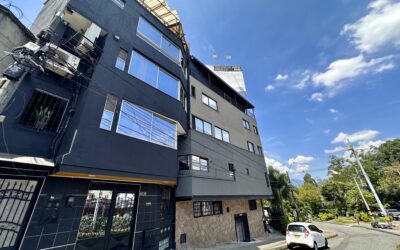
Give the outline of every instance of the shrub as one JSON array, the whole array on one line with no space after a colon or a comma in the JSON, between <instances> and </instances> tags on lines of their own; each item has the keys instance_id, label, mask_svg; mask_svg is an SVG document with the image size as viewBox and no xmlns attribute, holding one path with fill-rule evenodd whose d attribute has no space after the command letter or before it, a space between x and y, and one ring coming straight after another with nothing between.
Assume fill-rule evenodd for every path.
<instances>
[{"instance_id":1,"label":"shrub","mask_svg":"<svg viewBox=\"0 0 400 250\"><path fill-rule=\"evenodd\" d=\"M320 212L318 216L320 220L325 221L330 220L335 218L335 215L333 213L327 212Z\"/></svg>"},{"instance_id":2,"label":"shrub","mask_svg":"<svg viewBox=\"0 0 400 250\"><path fill-rule=\"evenodd\" d=\"M366 222L371 222L372 220L371 216L366 213L361 213L359 218L360 218L361 221Z\"/></svg>"},{"instance_id":3,"label":"shrub","mask_svg":"<svg viewBox=\"0 0 400 250\"><path fill-rule=\"evenodd\" d=\"M400 250L400 244L399 244L396 249L396 250Z\"/></svg>"}]
</instances>

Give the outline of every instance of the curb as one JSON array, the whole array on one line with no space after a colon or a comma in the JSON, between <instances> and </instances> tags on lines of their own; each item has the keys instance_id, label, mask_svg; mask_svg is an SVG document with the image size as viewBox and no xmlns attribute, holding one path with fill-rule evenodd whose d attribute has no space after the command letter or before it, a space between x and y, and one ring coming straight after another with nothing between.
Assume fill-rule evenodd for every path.
<instances>
[{"instance_id":1,"label":"curb","mask_svg":"<svg viewBox=\"0 0 400 250\"><path fill-rule=\"evenodd\" d=\"M381 232L397 236L400 236L400 233L396 233L389 231L382 230L378 229L372 228L361 226L355 225L351 225L351 227L355 227L367 229L369 230Z\"/></svg>"},{"instance_id":2,"label":"curb","mask_svg":"<svg viewBox=\"0 0 400 250\"><path fill-rule=\"evenodd\" d=\"M282 243L276 246L272 246L268 247L270 244L259 246L258 247L259 249L266 250L283 250L287 249L287 246L286 241L282 241ZM336 233L331 234L333 235L326 236L326 239L331 239L336 237L339 235ZM277 242L273 243L271 244L274 244L279 243Z\"/></svg>"}]
</instances>

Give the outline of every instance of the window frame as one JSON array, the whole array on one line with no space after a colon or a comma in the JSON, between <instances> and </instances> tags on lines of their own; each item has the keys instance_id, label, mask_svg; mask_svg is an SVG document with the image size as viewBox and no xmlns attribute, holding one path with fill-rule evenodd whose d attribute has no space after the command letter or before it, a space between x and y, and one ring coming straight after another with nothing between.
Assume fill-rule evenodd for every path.
<instances>
[{"instance_id":1,"label":"window frame","mask_svg":"<svg viewBox=\"0 0 400 250\"><path fill-rule=\"evenodd\" d=\"M208 135L213 136L213 131L212 133L213 127L214 126L210 123L196 116L193 116L193 125L195 130L201 133ZM210 129L210 134L206 133L205 132L204 125L205 123L210 125L211 131ZM198 130L197 126L196 125L196 119L200 121L202 124L202 131Z\"/></svg>"},{"instance_id":2,"label":"window frame","mask_svg":"<svg viewBox=\"0 0 400 250\"><path fill-rule=\"evenodd\" d=\"M202 103L215 111L218 111L218 102L212 98L207 95L203 93L202 94ZM215 108L210 105L210 100L214 102L215 102ZM206 101L208 102L204 102L204 99L208 100Z\"/></svg>"},{"instance_id":3,"label":"window frame","mask_svg":"<svg viewBox=\"0 0 400 250\"><path fill-rule=\"evenodd\" d=\"M222 201L193 201L193 214L194 218L204 217L208 216L219 215L223 214L223 206ZM212 211L207 211L207 213L204 212L203 209L204 208L206 204L210 209ZM216 206L217 206L219 211L217 212Z\"/></svg>"},{"instance_id":4,"label":"window frame","mask_svg":"<svg viewBox=\"0 0 400 250\"><path fill-rule=\"evenodd\" d=\"M150 86L167 95L173 98L178 101L182 102L181 97L181 93L182 89L184 90L182 83L179 78L170 73L165 69L138 51L134 49L131 52L131 56L129 61L128 74L138 80L145 83ZM153 65L157 68L157 73L155 86L151 83L140 78L132 73L131 74L132 62L133 58L134 60L135 54L139 57L140 57L144 60ZM177 81L177 97L175 97L167 93L159 88L159 81L160 71L161 71L168 76Z\"/></svg>"},{"instance_id":5,"label":"window frame","mask_svg":"<svg viewBox=\"0 0 400 250\"><path fill-rule=\"evenodd\" d=\"M257 136L258 134L258 130L257 126L253 125L253 131Z\"/></svg>"},{"instance_id":6,"label":"window frame","mask_svg":"<svg viewBox=\"0 0 400 250\"><path fill-rule=\"evenodd\" d=\"M116 59L114 67L119 70L124 71L125 71L125 70L129 56L129 52L123 48L119 48L118 55L117 54L117 59ZM122 69L117 66L118 65L118 61L119 59L123 60L122 59L120 56L121 51L125 52L126 53L126 57L123 64L123 68Z\"/></svg>"},{"instance_id":7,"label":"window frame","mask_svg":"<svg viewBox=\"0 0 400 250\"><path fill-rule=\"evenodd\" d=\"M167 36L152 24L147 19L142 16L139 16L138 23L137 22L136 36L137 36L154 48L166 56L175 63L182 67L181 63L182 59L182 52L180 47L169 39ZM139 26L140 20L142 20L157 31L160 35L160 44L158 45L143 33L139 30ZM171 44L178 49L179 53L178 59L174 58L175 57L162 48L161 44L162 44L163 40L167 40Z\"/></svg>"},{"instance_id":8,"label":"window frame","mask_svg":"<svg viewBox=\"0 0 400 250\"><path fill-rule=\"evenodd\" d=\"M234 180L236 180L236 170L233 163L228 163L228 173L229 177L233 179Z\"/></svg>"},{"instance_id":9,"label":"window frame","mask_svg":"<svg viewBox=\"0 0 400 250\"><path fill-rule=\"evenodd\" d=\"M244 128L248 130L251 130L251 128L250 124L246 119L242 119L242 123L243 127Z\"/></svg>"},{"instance_id":10,"label":"window frame","mask_svg":"<svg viewBox=\"0 0 400 250\"><path fill-rule=\"evenodd\" d=\"M250 211L257 210L257 201L253 199L254 200L248 200L249 208Z\"/></svg>"},{"instance_id":11,"label":"window frame","mask_svg":"<svg viewBox=\"0 0 400 250\"><path fill-rule=\"evenodd\" d=\"M208 158L203 157L195 155L191 155L189 156L190 158L190 169L196 171L208 172L209 170L209 162ZM199 169L194 169L193 166L193 157L195 157L199 158L199 164L198 162L199 166ZM206 162L207 163L206 168L206 170L203 169L203 167L202 160Z\"/></svg>"},{"instance_id":12,"label":"window frame","mask_svg":"<svg viewBox=\"0 0 400 250\"><path fill-rule=\"evenodd\" d=\"M253 143L249 141L247 141L247 147L249 152L254 153L255 153L254 143ZM252 147L251 146L252 150L250 150L250 144Z\"/></svg>"},{"instance_id":13,"label":"window frame","mask_svg":"<svg viewBox=\"0 0 400 250\"><path fill-rule=\"evenodd\" d=\"M118 98L115 96L111 94L107 94L106 100L104 106L103 111L100 122L99 128L106 131L112 131L113 124L116 111L118 104ZM111 123L109 127L102 127L103 119L106 113L107 112L112 113L111 119L110 123ZM109 101L115 101L114 105L113 106L113 111L109 110L106 109L108 100Z\"/></svg>"},{"instance_id":14,"label":"window frame","mask_svg":"<svg viewBox=\"0 0 400 250\"><path fill-rule=\"evenodd\" d=\"M261 146L257 145L257 148L258 154L262 156L263 154L263 150Z\"/></svg>"},{"instance_id":15,"label":"window frame","mask_svg":"<svg viewBox=\"0 0 400 250\"><path fill-rule=\"evenodd\" d=\"M214 138L215 138L221 141L225 142L230 143L230 135L229 131L227 131L217 126L214 126ZM228 135L228 139L227 142L224 138L224 132ZM217 135L217 130L222 131L220 132L221 138L218 138Z\"/></svg>"},{"instance_id":16,"label":"window frame","mask_svg":"<svg viewBox=\"0 0 400 250\"><path fill-rule=\"evenodd\" d=\"M161 115L153 111L140 106L129 101L123 99L120 106L119 115L117 124L116 129L116 133L122 135L132 138L148 142L154 144L177 150L177 144L178 126L178 122L175 121L171 119ZM127 105L132 105L137 108L145 111L146 112L151 113L151 124L149 124L151 129L150 130L148 139L147 140L143 134L143 138L141 137L136 137L127 133L123 132L120 128L121 117L123 112L122 113L122 109L124 105L124 103L127 103ZM157 140L152 139L152 132L153 122L155 121L154 117L156 117L175 126L174 132L174 136L173 141L174 141L174 145L172 146L158 142Z\"/></svg>"},{"instance_id":17,"label":"window frame","mask_svg":"<svg viewBox=\"0 0 400 250\"><path fill-rule=\"evenodd\" d=\"M196 98L196 87L192 85L191 86L191 91L190 89L191 93L190 93L193 98Z\"/></svg>"}]
</instances>

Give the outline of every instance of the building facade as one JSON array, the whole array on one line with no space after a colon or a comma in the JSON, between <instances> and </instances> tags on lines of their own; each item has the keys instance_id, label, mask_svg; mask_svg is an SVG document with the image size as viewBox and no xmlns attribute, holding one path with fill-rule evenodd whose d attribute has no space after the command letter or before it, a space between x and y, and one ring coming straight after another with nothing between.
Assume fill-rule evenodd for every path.
<instances>
[{"instance_id":1,"label":"building facade","mask_svg":"<svg viewBox=\"0 0 400 250\"><path fill-rule=\"evenodd\" d=\"M177 155L178 138L187 133L188 85L187 69L188 61L188 50L182 37L179 19L164 4L158 7L150 5L151 1L97 0L47 0L31 28L39 42L28 44L15 52L15 62L12 69L4 73L3 79L10 84L0 87L18 86L1 114L2 139L0 145L0 210L2 229L0 233L0 249L174 249L175 193L179 165ZM162 18L157 11L164 11Z\"/></svg>"},{"instance_id":2,"label":"building facade","mask_svg":"<svg viewBox=\"0 0 400 250\"><path fill-rule=\"evenodd\" d=\"M248 241L252 238L264 235L263 214L261 199L272 197L271 189L268 178L256 120L249 110L253 110L254 106L196 58L191 56L190 67L190 118L191 124L187 134L179 143L179 151L180 167L176 197L176 226L175 240L179 249L191 248L205 246L212 246L218 243L238 241Z\"/></svg>"}]
</instances>

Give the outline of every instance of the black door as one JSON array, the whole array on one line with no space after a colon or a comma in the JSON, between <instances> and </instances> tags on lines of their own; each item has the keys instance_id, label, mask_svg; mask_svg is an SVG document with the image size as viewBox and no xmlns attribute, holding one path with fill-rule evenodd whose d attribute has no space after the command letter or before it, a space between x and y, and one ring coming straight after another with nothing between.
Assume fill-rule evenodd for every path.
<instances>
[{"instance_id":1,"label":"black door","mask_svg":"<svg viewBox=\"0 0 400 250\"><path fill-rule=\"evenodd\" d=\"M85 204L84 211L82 216L78 233L78 237L76 249L83 250L93 249L116 250L123 250L131 249L133 244L134 227L136 218L136 212L138 192L137 186L121 185L106 186L104 185L91 185Z\"/></svg>"},{"instance_id":2,"label":"black door","mask_svg":"<svg viewBox=\"0 0 400 250\"><path fill-rule=\"evenodd\" d=\"M240 242L249 242L250 240L250 233L248 225L247 214L245 213L241 214L238 214L234 215L237 240Z\"/></svg>"}]
</instances>

